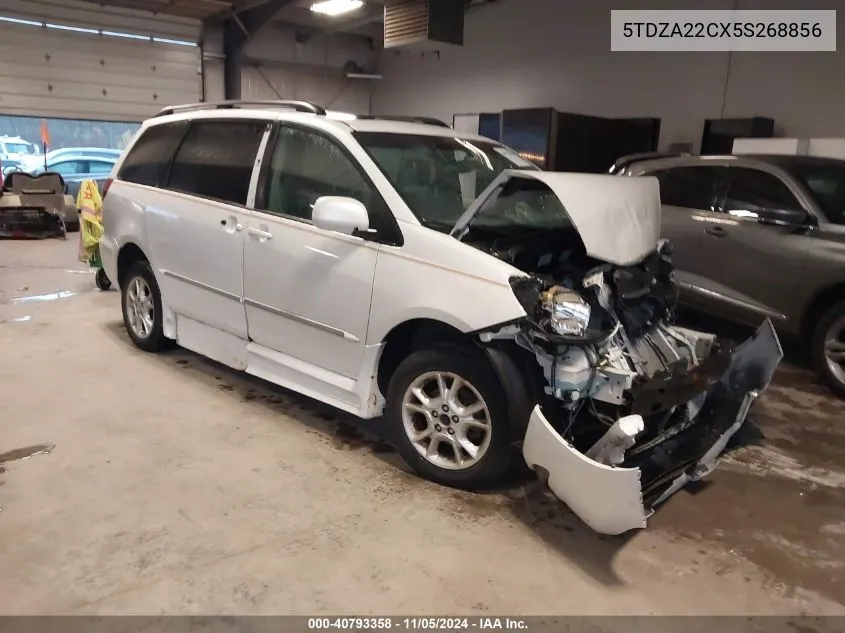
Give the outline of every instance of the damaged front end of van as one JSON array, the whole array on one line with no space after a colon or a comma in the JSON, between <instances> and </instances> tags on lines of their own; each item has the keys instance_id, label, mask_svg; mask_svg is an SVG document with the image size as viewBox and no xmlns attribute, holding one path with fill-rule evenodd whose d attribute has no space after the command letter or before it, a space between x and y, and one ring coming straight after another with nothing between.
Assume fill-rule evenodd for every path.
<instances>
[{"instance_id":1,"label":"damaged front end of van","mask_svg":"<svg viewBox=\"0 0 845 633\"><path fill-rule=\"evenodd\" d=\"M768 386L784 354L771 322L767 319L749 339L736 346L716 335L675 326L674 315L678 298L669 243L660 239L659 189L654 178L621 179L610 176L518 171L503 173L469 209L452 231L456 237L511 264L525 274L510 279L513 291L527 317L475 333L482 346L506 345L519 350L520 364L535 377L540 394L530 416L522 444L523 457L564 503L597 533L616 534L644 527L652 510L689 482L705 478L745 421L753 402ZM531 228L532 208L543 205L542 218L557 217L559 221ZM527 229L502 233L503 218Z\"/></svg>"}]
</instances>

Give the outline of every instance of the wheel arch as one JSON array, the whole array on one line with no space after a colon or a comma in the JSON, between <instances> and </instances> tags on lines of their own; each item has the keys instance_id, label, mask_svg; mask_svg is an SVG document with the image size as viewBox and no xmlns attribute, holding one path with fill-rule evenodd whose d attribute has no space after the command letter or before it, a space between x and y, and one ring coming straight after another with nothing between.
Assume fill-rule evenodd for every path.
<instances>
[{"instance_id":1,"label":"wheel arch","mask_svg":"<svg viewBox=\"0 0 845 633\"><path fill-rule=\"evenodd\" d=\"M139 246L133 242L128 242L119 249L117 260L117 266L118 276L117 281L118 287L122 288L126 273L133 264L139 261L145 261L149 262L149 258Z\"/></svg>"},{"instance_id":2,"label":"wheel arch","mask_svg":"<svg viewBox=\"0 0 845 633\"><path fill-rule=\"evenodd\" d=\"M429 349L451 344L472 343L472 339L458 328L443 321L430 318L416 318L399 323L390 330L382 341L384 347L378 363L377 374L377 384L382 394L386 394L388 385L396 369L410 354L419 349Z\"/></svg>"},{"instance_id":3,"label":"wheel arch","mask_svg":"<svg viewBox=\"0 0 845 633\"><path fill-rule=\"evenodd\" d=\"M429 318L417 318L400 323L390 330L384 339L384 348L379 359L376 376L378 388L383 395L387 393L389 383L399 365L416 350L453 346L462 346L476 351L479 362L487 362L495 375L505 395L509 412L510 430L515 442L523 439L530 415L536 403L534 384L525 368L525 362L536 362L521 355L515 344L484 344L471 333L466 333L444 322Z\"/></svg>"},{"instance_id":4,"label":"wheel arch","mask_svg":"<svg viewBox=\"0 0 845 633\"><path fill-rule=\"evenodd\" d=\"M821 318L832 306L841 301L845 301L845 281L842 281L829 285L817 292L804 311L801 321L801 328L800 332L805 339L812 336L816 325Z\"/></svg>"}]
</instances>

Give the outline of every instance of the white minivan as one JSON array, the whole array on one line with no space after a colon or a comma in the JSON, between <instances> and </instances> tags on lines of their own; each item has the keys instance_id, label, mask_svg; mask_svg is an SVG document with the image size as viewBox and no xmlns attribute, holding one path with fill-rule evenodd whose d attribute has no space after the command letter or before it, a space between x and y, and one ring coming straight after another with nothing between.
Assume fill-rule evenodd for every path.
<instances>
[{"instance_id":1,"label":"white minivan","mask_svg":"<svg viewBox=\"0 0 845 633\"><path fill-rule=\"evenodd\" d=\"M669 244L659 241L660 206L656 179L543 172L502 144L439 125L333 113L309 102L223 102L172 107L143 124L105 189L102 255L108 277L119 284L127 333L137 346L153 353L175 344L366 419L384 415L398 453L422 476L447 485L474 489L501 479L517 449L562 501L598 532L614 534L645 526L650 510L690 481L706 476L744 420L753 401L768 384L782 355L771 324L766 321L752 338L736 348L712 335L673 326L676 297Z\"/></svg>"}]
</instances>

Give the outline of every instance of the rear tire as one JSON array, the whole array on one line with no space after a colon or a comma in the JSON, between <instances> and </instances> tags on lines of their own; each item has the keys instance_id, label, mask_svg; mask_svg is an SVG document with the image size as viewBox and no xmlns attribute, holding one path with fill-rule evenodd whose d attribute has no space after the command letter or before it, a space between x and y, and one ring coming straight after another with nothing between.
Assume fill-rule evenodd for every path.
<instances>
[{"instance_id":1,"label":"rear tire","mask_svg":"<svg viewBox=\"0 0 845 633\"><path fill-rule=\"evenodd\" d=\"M812 358L815 368L828 387L839 397L845 399L845 302L839 302L830 307L820 318L813 332L811 343Z\"/></svg>"},{"instance_id":2,"label":"rear tire","mask_svg":"<svg viewBox=\"0 0 845 633\"><path fill-rule=\"evenodd\" d=\"M163 335L163 324L162 303L159 288L149 263L145 261L140 261L131 265L126 273L121 290L122 308L124 324L129 337L137 347L148 352L159 352L172 346L174 342Z\"/></svg>"},{"instance_id":3,"label":"rear tire","mask_svg":"<svg viewBox=\"0 0 845 633\"><path fill-rule=\"evenodd\" d=\"M99 268L95 275L95 283L98 289L105 291L109 290L111 286L111 282L107 276L104 269Z\"/></svg>"},{"instance_id":4,"label":"rear tire","mask_svg":"<svg viewBox=\"0 0 845 633\"><path fill-rule=\"evenodd\" d=\"M507 404L500 384L486 360L472 348L461 346L450 346L441 348L414 352L399 365L391 379L386 396L386 417L397 451L417 474L432 481L456 488L473 489L486 487L500 480L508 468L512 457Z\"/></svg>"}]
</instances>

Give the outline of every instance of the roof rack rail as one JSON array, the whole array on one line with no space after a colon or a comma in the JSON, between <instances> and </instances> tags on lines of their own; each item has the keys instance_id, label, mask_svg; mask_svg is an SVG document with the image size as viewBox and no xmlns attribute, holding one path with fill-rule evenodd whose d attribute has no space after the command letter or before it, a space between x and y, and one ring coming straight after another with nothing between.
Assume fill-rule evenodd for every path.
<instances>
[{"instance_id":1,"label":"roof rack rail","mask_svg":"<svg viewBox=\"0 0 845 633\"><path fill-rule=\"evenodd\" d=\"M663 158L673 158L692 155L688 152L668 152L650 152L636 153L620 157L609 169L608 173L612 174L617 173L634 164L634 163Z\"/></svg>"},{"instance_id":2,"label":"roof rack rail","mask_svg":"<svg viewBox=\"0 0 845 633\"><path fill-rule=\"evenodd\" d=\"M368 115L358 115L357 118L367 120L380 120L402 122L412 122L432 125L440 127L451 128L450 125L443 121L432 117L416 116L390 116Z\"/></svg>"},{"instance_id":3,"label":"roof rack rail","mask_svg":"<svg viewBox=\"0 0 845 633\"><path fill-rule=\"evenodd\" d=\"M300 112L304 112L319 115L326 115L326 110L321 106L307 101L295 100L226 100L228 101L198 103L169 106L161 109L155 116L164 116L180 112L195 110L207 110L230 109L254 106L271 108L275 107L290 108Z\"/></svg>"}]
</instances>

